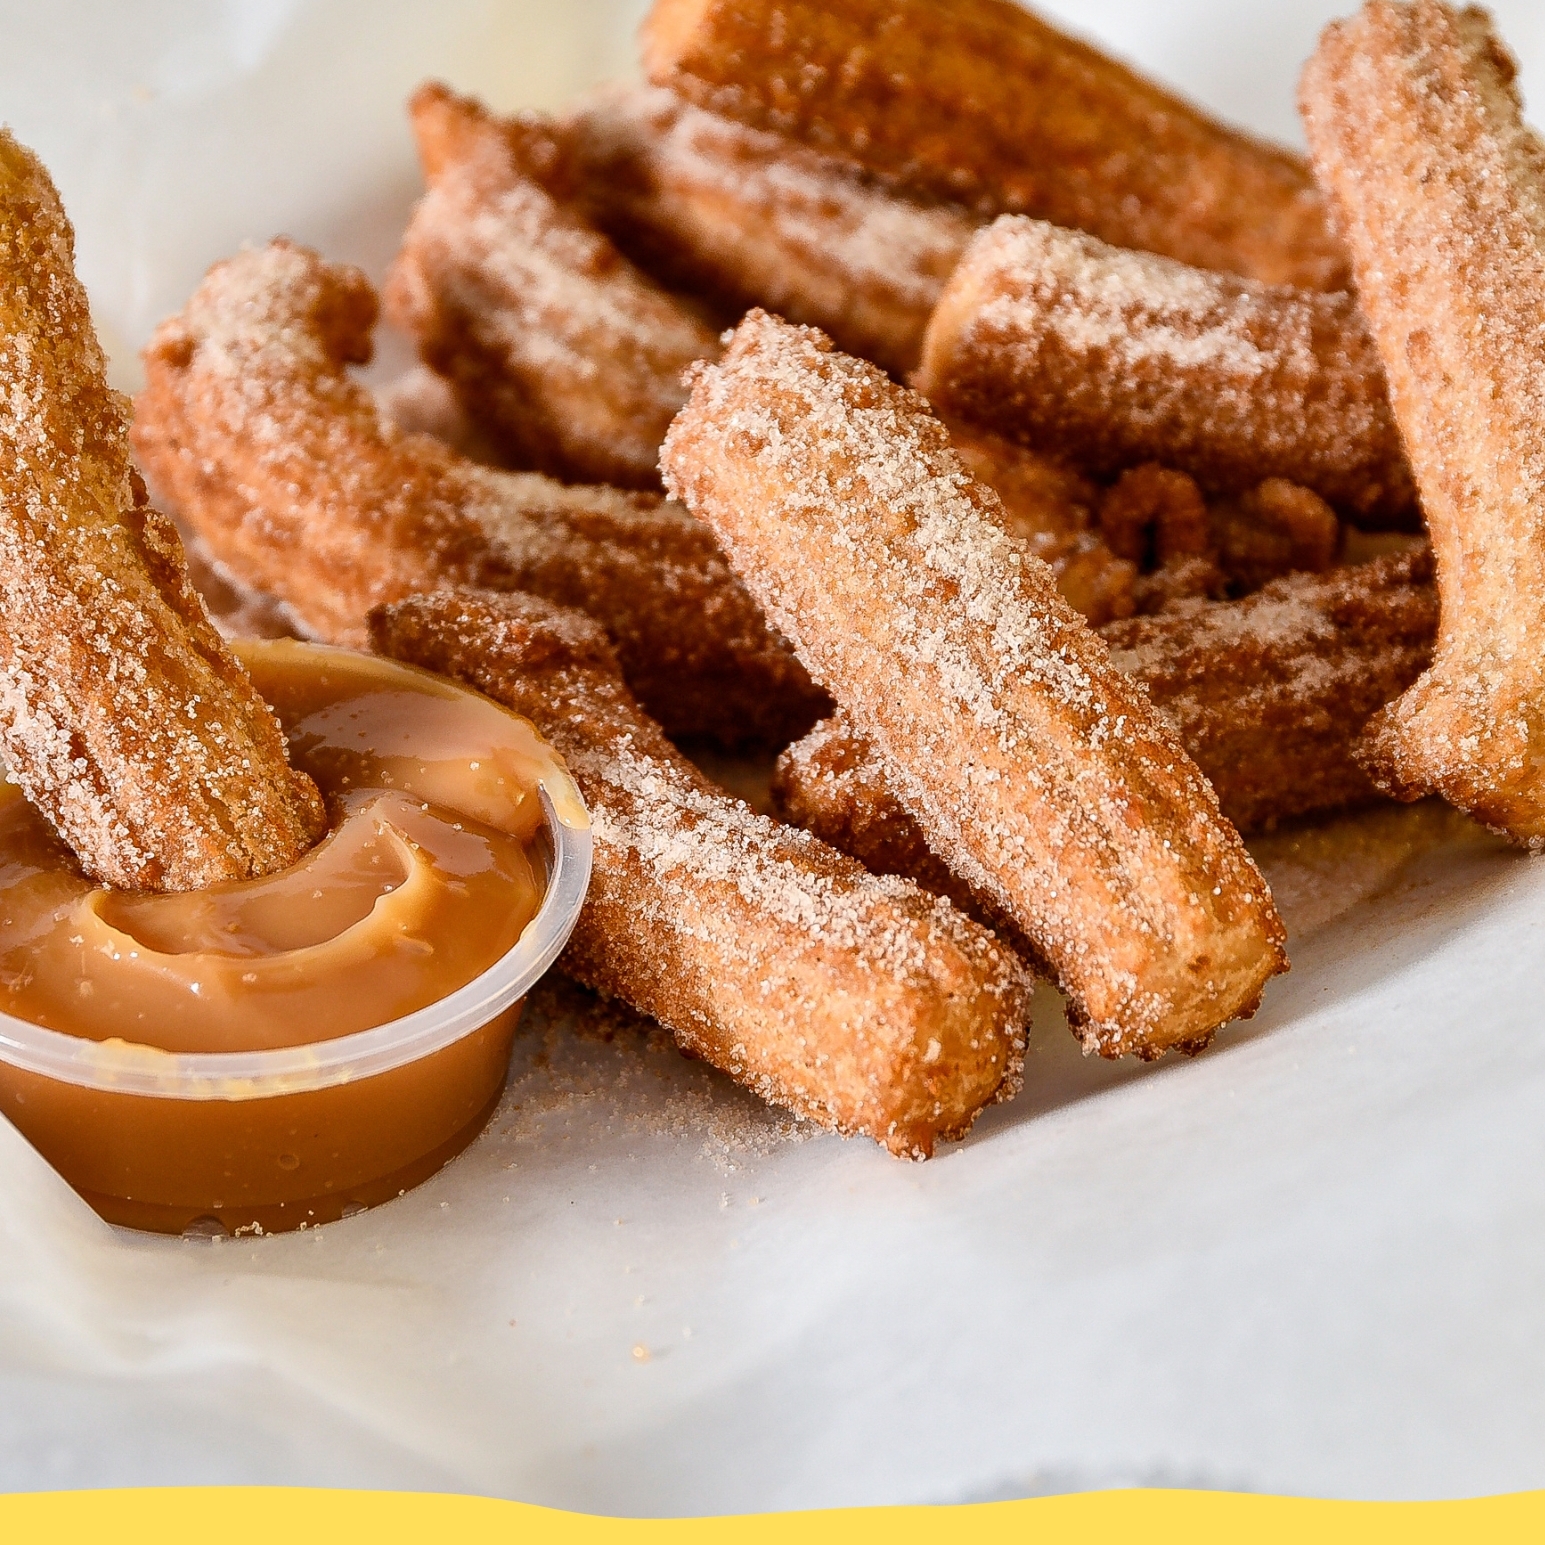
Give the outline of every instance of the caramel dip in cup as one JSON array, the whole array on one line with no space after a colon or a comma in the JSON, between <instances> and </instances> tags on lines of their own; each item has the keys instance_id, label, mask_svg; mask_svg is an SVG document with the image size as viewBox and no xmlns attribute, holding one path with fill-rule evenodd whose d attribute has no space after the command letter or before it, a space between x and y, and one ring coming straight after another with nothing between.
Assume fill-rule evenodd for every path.
<instances>
[{"instance_id":1,"label":"caramel dip in cup","mask_svg":"<svg viewBox=\"0 0 1545 1545\"><path fill-rule=\"evenodd\" d=\"M439 1169L479 1133L499 1100L522 999L568 941L589 884L591 837L583 801L561 761L526 720L470 690L408 665L310 643L245 641L235 648L286 729L293 763L314 778L328 800L329 834L296 864L276 875L171 896L111 891L84 879L72 855L13 785L0 785L0 1109L105 1219L138 1228L213 1236L314 1226L393 1198Z\"/></svg>"}]
</instances>

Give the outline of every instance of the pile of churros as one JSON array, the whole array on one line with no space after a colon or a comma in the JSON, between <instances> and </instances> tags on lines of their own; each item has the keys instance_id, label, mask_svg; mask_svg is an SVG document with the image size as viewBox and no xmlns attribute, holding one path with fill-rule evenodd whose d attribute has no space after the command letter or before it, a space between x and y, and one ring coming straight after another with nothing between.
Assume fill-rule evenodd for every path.
<instances>
[{"instance_id":1,"label":"pile of churros","mask_svg":"<svg viewBox=\"0 0 1545 1545\"><path fill-rule=\"evenodd\" d=\"M361 272L282 239L222 261L149 343L131 439L144 478L221 581L304 636L377 651L456 678L528 716L570 765L595 821L594 888L561 969L666 1024L683 1048L811 1121L922 1158L1018 1087L1033 983L1050 979L1084 1048L1109 1057L1200 1050L1287 968L1282 920L1240 834L1380 799L1439 795L1532 850L1545 846L1545 149L1522 120L1512 61L1483 12L1428 0L1375 0L1325 32L1301 79L1309 159L1240 133L1006 0L657 0L641 35L646 85L602 88L557 115L505 115L430 83L408 105L427 184L379 297ZM6 760L67 836L86 822L112 884L143 884L204 851L164 819L167 790L92 792L142 705L110 692L100 751L94 705L55 704L28 681L93 678L87 661L39 675L29 629L86 649L66 564L57 583L8 544L1 667ZM237 694L223 718L256 776L271 724L245 707L162 522L122 458L115 402L61 375L58 413L80 415L77 498L118 513L98 562L137 628L180 641L189 692ZM270 751L268 773L181 806L229 868L253 822L286 863L313 821L305 790ZM680 747L776 754L773 819L716 787ZM376 395L356 378L380 311L414 339L424 368L408 387ZM8 316L4 377L46 368L56 337L19 347ZM26 153L0 141L0 172L28 177Z\"/></svg>"}]
</instances>

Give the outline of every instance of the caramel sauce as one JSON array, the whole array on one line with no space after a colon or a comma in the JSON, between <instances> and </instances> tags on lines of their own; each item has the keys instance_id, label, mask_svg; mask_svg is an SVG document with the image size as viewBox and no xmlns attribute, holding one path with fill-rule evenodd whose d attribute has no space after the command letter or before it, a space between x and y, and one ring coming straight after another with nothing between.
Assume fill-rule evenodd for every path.
<instances>
[{"instance_id":1,"label":"caramel sauce","mask_svg":"<svg viewBox=\"0 0 1545 1545\"><path fill-rule=\"evenodd\" d=\"M324 671L297 667L315 653L272 644L247 660L259 688L286 724L294 763L313 775L329 802L330 832L301 862L273 876L171 895L117 892L91 885L41 817L12 787L0 801L0 1010L40 1025L97 1040L115 1038L170 1052L249 1051L308 1043L383 1024L442 998L471 980L514 946L541 901L545 879L526 849L541 819L535 783L549 754L523 722L495 705L425 677L405 687L401 668L376 668L366 656Z\"/></svg>"},{"instance_id":2,"label":"caramel sauce","mask_svg":"<svg viewBox=\"0 0 1545 1545\"><path fill-rule=\"evenodd\" d=\"M255 682L284 724L294 762L312 775L329 801L330 833L296 865L271 877L170 896L111 891L87 882L68 850L14 787L0 784L0 1010L24 1020L170 1067L173 1053L252 1052L309 1045L384 1024L439 1000L481 975L516 943L541 902L547 883L540 784L561 826L585 827L588 816L560 762L526 721L474 693L400 663L280 640L237 646ZM435 1050L379 1073L256 1095L242 1081L162 1096L52 1077L0 1057L0 1109L109 1220L167 1232L242 1232L306 1227L388 1199L433 1173L476 1135L499 1100L519 1003Z\"/></svg>"}]
</instances>

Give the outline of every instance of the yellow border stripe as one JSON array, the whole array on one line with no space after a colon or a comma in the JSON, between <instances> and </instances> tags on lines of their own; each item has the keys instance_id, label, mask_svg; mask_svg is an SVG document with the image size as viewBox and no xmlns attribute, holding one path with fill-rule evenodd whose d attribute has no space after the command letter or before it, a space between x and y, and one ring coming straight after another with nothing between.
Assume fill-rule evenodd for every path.
<instances>
[{"instance_id":1,"label":"yellow border stripe","mask_svg":"<svg viewBox=\"0 0 1545 1545\"><path fill-rule=\"evenodd\" d=\"M209 1487L0 1495L0 1539L7 1545L102 1545L333 1545L367 1538L371 1545L444 1540L458 1545L631 1545L686 1541L690 1545L763 1545L794 1538L804 1545L939 1545L940 1541L1097 1544L1105 1540L1146 1545L1273 1545L1277 1541L1406 1545L1477 1539L1505 1542L1545 1539L1545 1491L1459 1502L1393 1503L1335 1502L1194 1491L1116 1491L968 1506L877 1508L710 1519L628 1520L573 1514L512 1502L463 1496L275 1488Z\"/></svg>"}]
</instances>

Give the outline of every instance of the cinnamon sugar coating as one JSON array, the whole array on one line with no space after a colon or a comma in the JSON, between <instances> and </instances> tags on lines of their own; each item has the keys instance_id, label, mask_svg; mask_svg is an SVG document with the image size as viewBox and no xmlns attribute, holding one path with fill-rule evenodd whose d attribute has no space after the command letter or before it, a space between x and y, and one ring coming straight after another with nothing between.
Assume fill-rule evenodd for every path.
<instances>
[{"instance_id":1,"label":"cinnamon sugar coating","mask_svg":"<svg viewBox=\"0 0 1545 1545\"><path fill-rule=\"evenodd\" d=\"M1004 532L997 497L967 474L927 405L868 364L835 351L823 334L753 312L739 325L720 364L699 366L692 394L661 450L666 486L712 526L749 588L892 768L907 804L948 866L1011 915L1049 962L1070 998L1084 1044L1112 1055L1203 1043L1220 1024L1255 1007L1267 978L1284 967L1281 924L1266 886L1204 778L1139 688L1111 666L1107 649L1056 591L1051 572Z\"/></svg>"},{"instance_id":2,"label":"cinnamon sugar coating","mask_svg":"<svg viewBox=\"0 0 1545 1545\"><path fill-rule=\"evenodd\" d=\"M1100 475L1149 460L1189 473L1209 492L1236 491L1277 476L1308 487L1361 524L1406 526L1416 522L1414 489L1387 398L1383 370L1352 295L1270 286L1107 245L1096 238L1022 217L1003 217L974 237L930 321L915 385L945 414L971 419L1032 446L1049 448Z\"/></svg>"},{"instance_id":3,"label":"cinnamon sugar coating","mask_svg":"<svg viewBox=\"0 0 1545 1545\"><path fill-rule=\"evenodd\" d=\"M789 139L693 108L669 91L614 85L591 93L559 126L575 200L627 253L669 282L710 295L736 317L753 304L826 330L840 346L903 376L916 365L927 319L981 217L957 205L915 200Z\"/></svg>"},{"instance_id":4,"label":"cinnamon sugar coating","mask_svg":"<svg viewBox=\"0 0 1545 1545\"><path fill-rule=\"evenodd\" d=\"M1118 557L1096 529L1094 512L1101 498L1100 489L1074 469L981 428L952 420L948 425L951 445L969 473L998 494L1006 530L1051 567L1062 595L1093 625L1133 614L1137 566L1125 557Z\"/></svg>"},{"instance_id":5,"label":"cinnamon sugar coating","mask_svg":"<svg viewBox=\"0 0 1545 1545\"><path fill-rule=\"evenodd\" d=\"M610 633L635 692L673 734L708 736L724 743L782 743L815 722L825 701L728 568L710 533L676 504L606 487L566 487L538 474L504 472L472 463L430 437L396 430L345 367L368 359L377 302L363 274L282 240L215 266L181 314L162 324L145 353L146 387L137 404L134 443L149 476L235 579L278 597L315 636L350 645L363 641L365 613L379 602L454 581L526 589L589 611Z\"/></svg>"},{"instance_id":6,"label":"cinnamon sugar coating","mask_svg":"<svg viewBox=\"0 0 1545 1545\"><path fill-rule=\"evenodd\" d=\"M874 745L856 732L841 709L780 753L769 785L776 816L859 861L873 874L903 877L952 902L962 912L992 928L1034 969L1046 969L1038 949L992 896L957 876L930 848L921 829L895 794L894 781Z\"/></svg>"},{"instance_id":7,"label":"cinnamon sugar coating","mask_svg":"<svg viewBox=\"0 0 1545 1545\"><path fill-rule=\"evenodd\" d=\"M1018 1089L1031 981L1009 950L940 899L900 880L879 878L805 833L781 826L716 788L682 757L626 691L605 636L587 618L528 597L462 590L409 598L372 613L372 643L378 651L457 677L530 718L565 759L589 806L595 841L591 888L561 967L583 982L661 1020L683 1046L766 1098L838 1132L867 1134L900 1156L926 1158L940 1139L963 1134L983 1106Z\"/></svg>"},{"instance_id":8,"label":"cinnamon sugar coating","mask_svg":"<svg viewBox=\"0 0 1545 1545\"><path fill-rule=\"evenodd\" d=\"M1140 681L1216 790L1223 811L1242 831L1256 830L1295 816L1370 800L1376 791L1352 755L1362 724L1417 677L1430 659L1438 612L1429 553L1420 551L1318 574L1300 573L1274 580L1245 598L1225 603L1191 602L1161 614L1114 623L1101 630L1114 664Z\"/></svg>"},{"instance_id":9,"label":"cinnamon sugar coating","mask_svg":"<svg viewBox=\"0 0 1545 1545\"><path fill-rule=\"evenodd\" d=\"M1432 0L1396 5L1377 0L1351 20L1328 27L1301 80L1300 101L1315 165L1347 235L1364 311L1388 376L1392 402L1422 496L1437 565L1442 620L1432 668L1368 726L1364 754L1377 782L1400 798L1435 792L1535 850L1545 846L1545 393L1545 146L1523 121L1513 62L1479 9L1456 10Z\"/></svg>"},{"instance_id":10,"label":"cinnamon sugar coating","mask_svg":"<svg viewBox=\"0 0 1545 1545\"><path fill-rule=\"evenodd\" d=\"M308 777L290 768L279 724L211 623L191 582L177 532L149 504L128 452L129 403L106 384L106 365L74 267L74 235L42 162L0 128L0 752L10 775L56 828L93 879L120 888L178 891L271 873L297 860L326 824L320 795Z\"/></svg>"},{"instance_id":11,"label":"cinnamon sugar coating","mask_svg":"<svg viewBox=\"0 0 1545 1545\"><path fill-rule=\"evenodd\" d=\"M1430 657L1438 617L1430 555L1424 551L1321 574L1278 579L1253 596L1230 603L1193 603L1187 610L1117 623L1102 630L1114 663L1143 684L1216 789L1223 812L1243 831L1267 828L1287 818L1364 803L1377 793L1353 756L1362 722L1416 678ZM772 785L779 814L881 873L904 874L978 915L992 916L991 900L974 894L931 849L902 802L882 756L838 713L781 754Z\"/></svg>"},{"instance_id":12,"label":"cinnamon sugar coating","mask_svg":"<svg viewBox=\"0 0 1545 1545\"><path fill-rule=\"evenodd\" d=\"M1223 125L1175 95L1007 0L847 0L839 6L812 0L656 0L643 34L645 73L700 107L792 137L908 186L973 205L985 213L1020 212L1093 232L1107 241L1273 282L1336 290L1348 282L1345 254L1328 229L1320 198L1303 158Z\"/></svg>"},{"instance_id":13,"label":"cinnamon sugar coating","mask_svg":"<svg viewBox=\"0 0 1545 1545\"><path fill-rule=\"evenodd\" d=\"M466 414L513 463L574 481L657 488L657 447L685 395L679 380L688 363L718 353L715 331L630 264L603 235L551 196L540 179L552 173L556 151L541 120L497 117L476 102L431 83L416 92L409 107L429 187L411 219L383 292L389 318L416 338L423 360L450 381Z\"/></svg>"}]
</instances>

